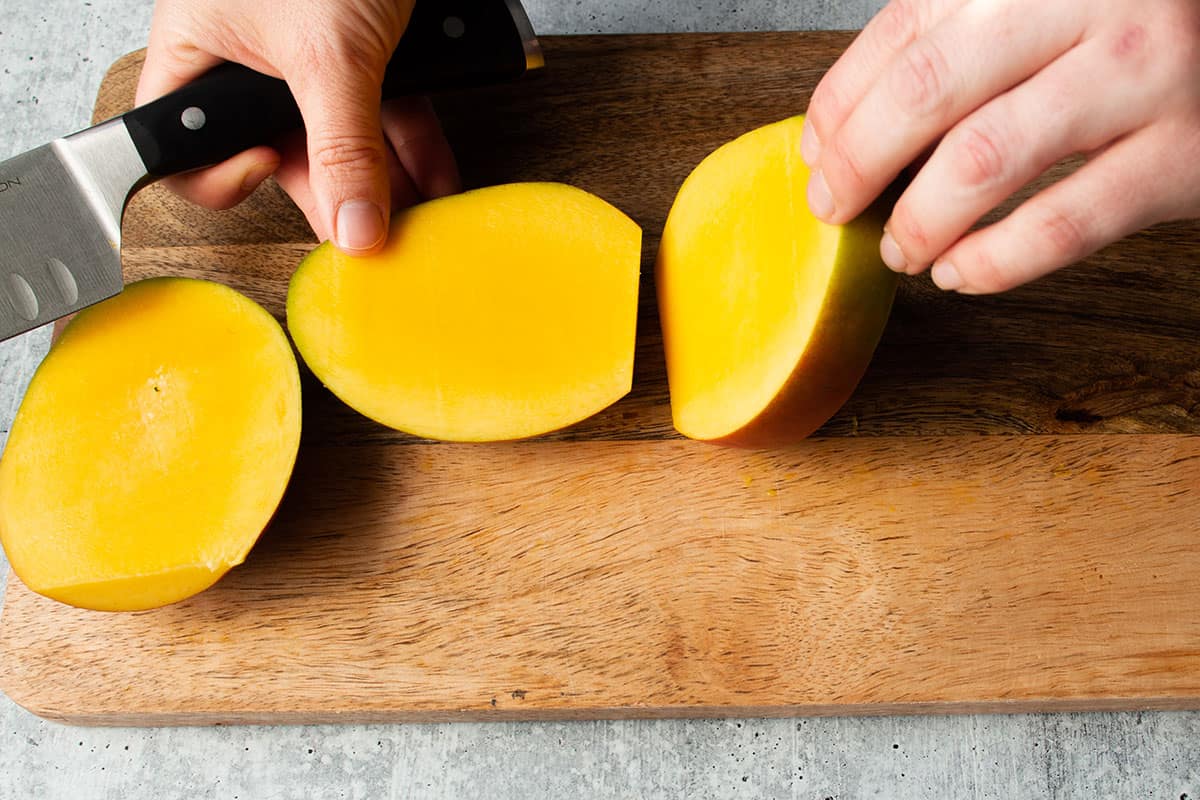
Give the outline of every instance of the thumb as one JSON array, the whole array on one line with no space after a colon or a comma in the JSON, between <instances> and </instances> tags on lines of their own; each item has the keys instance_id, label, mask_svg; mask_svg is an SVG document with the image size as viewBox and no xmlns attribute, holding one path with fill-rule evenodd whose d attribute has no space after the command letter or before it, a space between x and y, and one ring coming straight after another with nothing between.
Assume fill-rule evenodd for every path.
<instances>
[{"instance_id":1,"label":"thumb","mask_svg":"<svg viewBox=\"0 0 1200 800\"><path fill-rule=\"evenodd\" d=\"M390 187L387 169L387 151L383 136L380 110L382 76L387 64L385 60L376 65L313 70L289 82L305 123L310 184L318 214L338 249L352 255L364 255L378 250L385 241L390 210Z\"/></svg>"}]
</instances>

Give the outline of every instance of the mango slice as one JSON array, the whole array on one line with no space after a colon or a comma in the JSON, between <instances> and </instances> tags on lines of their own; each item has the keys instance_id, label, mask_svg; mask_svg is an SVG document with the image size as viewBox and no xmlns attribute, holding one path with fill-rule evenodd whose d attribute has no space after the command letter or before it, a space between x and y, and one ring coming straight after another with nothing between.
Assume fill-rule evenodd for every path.
<instances>
[{"instance_id":1,"label":"mango slice","mask_svg":"<svg viewBox=\"0 0 1200 800\"><path fill-rule=\"evenodd\" d=\"M883 202L846 226L830 226L813 217L805 202L808 171L798 149L804 117L795 117L754 130L717 149L700 163L680 188L666 223L656 265L657 292L664 339L673 421L678 431L691 438L749 447L783 445L802 439L824 423L847 400L865 372L889 315L898 278L880 260L878 249L886 207Z\"/></svg>"},{"instance_id":2,"label":"mango slice","mask_svg":"<svg viewBox=\"0 0 1200 800\"><path fill-rule=\"evenodd\" d=\"M475 442L527 438L574 424L615 402L631 390L642 231L630 218L596 196L560 183L521 183L490 187L428 202L395 215L384 251L371 257L348 257L326 242L312 251L295 272L288 292L288 328L305 363L333 393L359 412L387 426L431 439Z\"/></svg>"},{"instance_id":3,"label":"mango slice","mask_svg":"<svg viewBox=\"0 0 1200 800\"><path fill-rule=\"evenodd\" d=\"M302 424L298 365L281 326L260 306L229 288L211 282L179 278L157 278L128 285L120 295L80 312L67 326L35 374L17 414L0 465L0 540L17 575L31 590L71 605L100 610L137 610L166 605L202 591L243 560L273 514L283 494L296 458Z\"/></svg>"}]
</instances>

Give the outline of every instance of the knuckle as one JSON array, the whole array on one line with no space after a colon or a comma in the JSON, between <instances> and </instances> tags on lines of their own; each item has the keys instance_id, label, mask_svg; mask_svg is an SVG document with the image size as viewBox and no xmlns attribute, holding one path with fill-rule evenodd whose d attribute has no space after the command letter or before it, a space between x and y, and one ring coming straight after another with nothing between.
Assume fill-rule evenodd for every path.
<instances>
[{"instance_id":1,"label":"knuckle","mask_svg":"<svg viewBox=\"0 0 1200 800\"><path fill-rule=\"evenodd\" d=\"M1144 61L1149 47L1149 37L1145 27L1139 23L1133 22L1119 26L1110 44L1110 53L1117 62L1124 64L1128 67L1136 67Z\"/></svg>"},{"instance_id":2,"label":"knuckle","mask_svg":"<svg viewBox=\"0 0 1200 800\"><path fill-rule=\"evenodd\" d=\"M164 49L168 58L166 67L173 78L186 77L191 69L201 64L206 60L207 54L199 47L187 40L180 39L168 42Z\"/></svg>"},{"instance_id":3,"label":"knuckle","mask_svg":"<svg viewBox=\"0 0 1200 800\"><path fill-rule=\"evenodd\" d=\"M892 92L902 110L913 115L935 114L945 108L949 102L948 63L939 46L924 38L903 51L891 76Z\"/></svg>"},{"instance_id":4,"label":"knuckle","mask_svg":"<svg viewBox=\"0 0 1200 800\"><path fill-rule=\"evenodd\" d=\"M332 70L352 76L356 79L373 80L382 73L387 61L387 52L381 41L373 37L349 37L330 32L304 37L298 45L297 57L304 75L318 81L328 77Z\"/></svg>"},{"instance_id":5,"label":"knuckle","mask_svg":"<svg viewBox=\"0 0 1200 800\"><path fill-rule=\"evenodd\" d=\"M336 63L336 56L331 44L326 37L302 37L296 46L296 63L298 67L297 74L290 79L301 82L313 77L317 71L328 69L329 63Z\"/></svg>"},{"instance_id":6,"label":"knuckle","mask_svg":"<svg viewBox=\"0 0 1200 800\"><path fill-rule=\"evenodd\" d=\"M1046 207L1035 212L1035 235L1038 241L1049 247L1049 253L1055 260L1073 261L1087 254L1089 240L1086 223L1078 214L1072 214L1055 207Z\"/></svg>"},{"instance_id":7,"label":"knuckle","mask_svg":"<svg viewBox=\"0 0 1200 800\"><path fill-rule=\"evenodd\" d=\"M374 137L349 134L333 136L314 142L310 156L314 163L324 170L339 172L355 171L372 174L386 167L386 157L380 144Z\"/></svg>"},{"instance_id":8,"label":"knuckle","mask_svg":"<svg viewBox=\"0 0 1200 800\"><path fill-rule=\"evenodd\" d=\"M845 120L849 116L851 107L844 97L841 87L834 85L833 81L828 79L821 81L815 89L807 112L807 116L820 137L828 137L836 125L835 121Z\"/></svg>"},{"instance_id":9,"label":"knuckle","mask_svg":"<svg viewBox=\"0 0 1200 800\"><path fill-rule=\"evenodd\" d=\"M879 15L877 28L880 46L890 51L901 50L913 41L920 29L920 9L916 0L892 0Z\"/></svg>"},{"instance_id":10,"label":"knuckle","mask_svg":"<svg viewBox=\"0 0 1200 800\"><path fill-rule=\"evenodd\" d=\"M975 291L983 293L999 293L1015 287L1019 282L1011 272L995 260L989 252L983 249L975 249L965 260L960 256L955 256L955 262L963 272L969 286Z\"/></svg>"},{"instance_id":11,"label":"knuckle","mask_svg":"<svg viewBox=\"0 0 1200 800\"><path fill-rule=\"evenodd\" d=\"M834 139L831 149L833 156L832 163L825 166L826 177L843 185L849 184L849 188L853 191L861 191L867 184L866 173L858 157L848 146L843 137L839 136Z\"/></svg>"},{"instance_id":12,"label":"knuckle","mask_svg":"<svg viewBox=\"0 0 1200 800\"><path fill-rule=\"evenodd\" d=\"M908 204L902 201L894 209L888 227L906 257L913 262L926 263L930 257L930 241L928 232L912 212Z\"/></svg>"},{"instance_id":13,"label":"knuckle","mask_svg":"<svg viewBox=\"0 0 1200 800\"><path fill-rule=\"evenodd\" d=\"M976 120L964 126L951 150L951 167L956 178L968 187L984 187L1003 182L1007 175L1008 154L1020 151L1015 145L1010 144L995 125L981 120Z\"/></svg>"},{"instance_id":14,"label":"knuckle","mask_svg":"<svg viewBox=\"0 0 1200 800\"><path fill-rule=\"evenodd\" d=\"M1107 56L1117 67L1153 88L1193 84L1200 69L1200 4L1192 0L1162 0L1161 7L1156 5L1154 15L1148 15L1141 21L1127 21L1113 27L1104 41Z\"/></svg>"}]
</instances>

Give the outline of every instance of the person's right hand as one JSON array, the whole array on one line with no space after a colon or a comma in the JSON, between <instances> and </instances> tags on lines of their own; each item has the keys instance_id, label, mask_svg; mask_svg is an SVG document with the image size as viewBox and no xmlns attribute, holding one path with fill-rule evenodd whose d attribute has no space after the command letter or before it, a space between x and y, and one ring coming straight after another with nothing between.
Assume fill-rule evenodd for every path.
<instances>
[{"instance_id":1,"label":"person's right hand","mask_svg":"<svg viewBox=\"0 0 1200 800\"><path fill-rule=\"evenodd\" d=\"M172 190L208 208L227 208L241 201L271 173L303 211L319 239L332 239L341 250L360 255L378 250L385 239L390 209L456 191L460 185L453 155L427 100L408 99L380 105L380 89L386 65L408 23L414 0L159 0L155 8L146 59L135 100L139 105L175 89L227 59L287 81L305 122L306 138L299 136L278 150L268 146L255 147L211 168L167 179Z\"/></svg>"},{"instance_id":2,"label":"person's right hand","mask_svg":"<svg viewBox=\"0 0 1200 800\"><path fill-rule=\"evenodd\" d=\"M943 289L972 294L1001 292L1064 267L1131 233L1161 221L1200 217L1200 3L1195 0L891 0L822 79L812 95L800 152L813 171L808 198L812 212L829 223L845 223L866 208L904 169L931 151L893 208L880 247L882 259L895 270L913 275L931 268L933 281ZM1025 200L1001 220L978 228L976 223L1056 163L1078 153L1088 157L1084 166Z\"/></svg>"}]
</instances>

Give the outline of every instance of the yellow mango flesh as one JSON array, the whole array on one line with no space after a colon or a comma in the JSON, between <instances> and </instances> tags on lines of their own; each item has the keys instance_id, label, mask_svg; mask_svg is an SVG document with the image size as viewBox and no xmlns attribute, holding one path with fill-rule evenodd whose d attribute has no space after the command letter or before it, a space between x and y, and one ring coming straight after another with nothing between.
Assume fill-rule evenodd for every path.
<instances>
[{"instance_id":1,"label":"yellow mango flesh","mask_svg":"<svg viewBox=\"0 0 1200 800\"><path fill-rule=\"evenodd\" d=\"M35 374L17 414L0 465L0 538L16 575L33 591L75 606L101 610L140 610L175 602L203 590L244 559L273 514L285 490L297 454L301 423L300 385L296 360L280 324L255 302L220 284L181 278L158 278L132 284L116 297L82 311L67 326Z\"/></svg>"},{"instance_id":2,"label":"yellow mango flesh","mask_svg":"<svg viewBox=\"0 0 1200 800\"><path fill-rule=\"evenodd\" d=\"M846 226L830 226L813 217L805 202L808 171L798 149L804 117L795 117L751 131L713 152L691 174L680 189L666 222L655 271L674 423L678 431L691 438L752 446L779 444L803 438L826 420L849 396L864 371L887 320L897 277L883 265L877 252L883 217L873 211Z\"/></svg>"},{"instance_id":3,"label":"yellow mango flesh","mask_svg":"<svg viewBox=\"0 0 1200 800\"><path fill-rule=\"evenodd\" d=\"M326 242L305 258L292 279L288 297L288 325L299 352L314 374L349 406L384 425L427 438L457 441L489 441L525 438L569 426L613 404L631 389L642 231L631 219L599 198L561 183L524 183L490 187L428 202L395 215L384 251L371 257L348 257Z\"/></svg>"}]
</instances>

